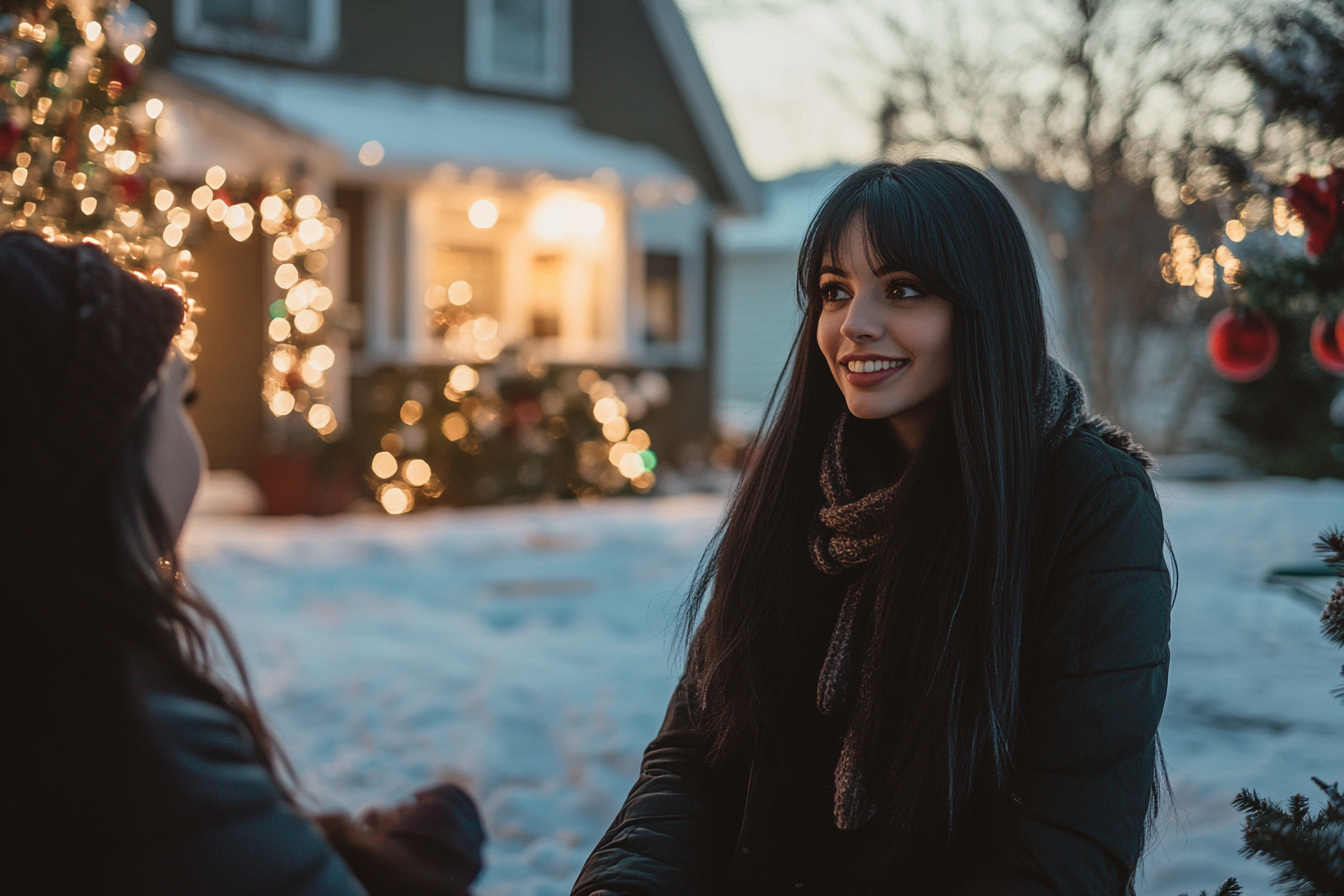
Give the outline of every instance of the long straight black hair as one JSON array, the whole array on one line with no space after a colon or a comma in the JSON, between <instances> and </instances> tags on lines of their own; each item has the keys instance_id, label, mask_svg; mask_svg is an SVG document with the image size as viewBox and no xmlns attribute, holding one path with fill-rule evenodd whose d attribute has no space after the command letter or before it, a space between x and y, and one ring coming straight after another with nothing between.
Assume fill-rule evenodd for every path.
<instances>
[{"instance_id":1,"label":"long straight black hair","mask_svg":"<svg viewBox=\"0 0 1344 896\"><path fill-rule=\"evenodd\" d=\"M1045 374L1047 343L1040 288L1027 237L1006 198L985 175L963 164L922 158L902 164L879 162L855 171L834 189L807 230L798 265L797 296L804 312L786 382L775 390L769 421L683 608L688 680L696 690L699 726L716 761L749 755L754 748L789 743L794 726L815 700L817 676L838 602L835 584L814 570L806 542L821 501L819 474L825 441L846 404L816 340L822 259L835 255L848 227L862 228L873 270L893 267L914 273L931 294L953 303L953 359L945 415L906 466L885 549L863 574L874 601L868 628L867 666L873 673L873 704L856 708L861 769L882 795L882 815L893 832L922 831L944 850L962 837L967 820L1004 798L1019 710L1022 620L1036 516L1039 439L1034 397ZM901 460L892 452L893 475Z\"/></svg>"}]
</instances>

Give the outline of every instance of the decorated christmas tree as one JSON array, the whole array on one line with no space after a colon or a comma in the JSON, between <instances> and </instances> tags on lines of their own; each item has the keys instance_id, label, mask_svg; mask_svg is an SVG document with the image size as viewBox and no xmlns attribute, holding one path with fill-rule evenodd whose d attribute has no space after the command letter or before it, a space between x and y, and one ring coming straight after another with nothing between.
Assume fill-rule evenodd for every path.
<instances>
[{"instance_id":1,"label":"decorated christmas tree","mask_svg":"<svg viewBox=\"0 0 1344 896\"><path fill-rule=\"evenodd\" d=\"M192 253L183 244L196 216L188 201L152 172L157 140L163 128L161 99L140 97L141 68L156 27L140 9L126 3L57 4L36 0L7 4L0 14L0 69L5 116L0 121L0 230L28 229L54 242L90 241L98 243L122 266L183 296L189 313L177 343L190 354L196 350L195 305L187 293L194 278Z\"/></svg>"},{"instance_id":2,"label":"decorated christmas tree","mask_svg":"<svg viewBox=\"0 0 1344 896\"><path fill-rule=\"evenodd\" d=\"M1208 324L1208 353L1216 372L1235 384L1224 419L1244 436L1252 463L1266 472L1305 476L1344 475L1344 394L1339 377L1344 375L1344 228L1339 227L1344 195L1344 1L1325 0L1264 21L1257 44L1235 56L1235 64L1254 82L1266 122L1257 153L1248 155L1226 147L1209 147L1193 155L1203 162L1192 167L1180 195L1186 204L1215 212L1215 226L1197 226L1198 213L1170 229L1171 248L1160 260L1164 279L1194 292L1195 301L1220 296L1226 304Z\"/></svg>"}]
</instances>

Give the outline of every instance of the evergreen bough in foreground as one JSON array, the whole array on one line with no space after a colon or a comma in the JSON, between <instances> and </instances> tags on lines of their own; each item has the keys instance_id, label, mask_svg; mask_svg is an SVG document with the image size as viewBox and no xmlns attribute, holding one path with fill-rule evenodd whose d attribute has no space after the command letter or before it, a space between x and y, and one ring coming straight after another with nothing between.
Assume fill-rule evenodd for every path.
<instances>
[{"instance_id":1,"label":"evergreen bough in foreground","mask_svg":"<svg viewBox=\"0 0 1344 896\"><path fill-rule=\"evenodd\" d=\"M1254 791L1243 789L1232 803L1246 816L1241 855L1261 859L1275 869L1274 885L1292 896L1344 896L1344 796L1338 787L1313 776L1312 781L1325 793L1326 804L1313 816L1307 796L1299 793L1289 798L1284 806L1262 797ZM1316 548L1339 578L1321 616L1322 634L1332 642L1344 648L1344 531L1333 529L1322 534ZM1244 892L1235 879L1228 878L1211 896L1239 896ZM1332 692L1344 701L1344 685ZM1199 896L1209 896L1206 890Z\"/></svg>"}]
</instances>

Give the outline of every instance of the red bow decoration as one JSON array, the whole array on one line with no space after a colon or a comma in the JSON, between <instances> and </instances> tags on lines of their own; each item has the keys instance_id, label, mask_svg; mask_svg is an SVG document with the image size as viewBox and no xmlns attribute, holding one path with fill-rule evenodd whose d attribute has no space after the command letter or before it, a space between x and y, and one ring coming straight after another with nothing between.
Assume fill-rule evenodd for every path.
<instances>
[{"instance_id":1,"label":"red bow decoration","mask_svg":"<svg viewBox=\"0 0 1344 896\"><path fill-rule=\"evenodd\" d=\"M1308 231L1306 248L1309 256L1318 256L1329 246L1339 222L1341 207L1341 189L1344 185L1344 171L1332 168L1329 177L1317 179L1302 173L1295 183L1287 188L1286 197L1289 204L1303 220Z\"/></svg>"}]
</instances>

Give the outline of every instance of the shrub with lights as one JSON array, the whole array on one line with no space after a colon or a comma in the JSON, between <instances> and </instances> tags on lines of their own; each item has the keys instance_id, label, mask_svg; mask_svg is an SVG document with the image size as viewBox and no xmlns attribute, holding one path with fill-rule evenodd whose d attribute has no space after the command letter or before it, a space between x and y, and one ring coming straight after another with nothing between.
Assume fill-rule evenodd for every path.
<instances>
[{"instance_id":1,"label":"shrub with lights","mask_svg":"<svg viewBox=\"0 0 1344 896\"><path fill-rule=\"evenodd\" d=\"M518 500L648 493L656 485L658 461L648 433L637 424L671 399L668 379L657 371L601 374L594 369L552 368L506 348L488 365L380 371L365 391L371 406L372 428L381 437L367 468L367 480L383 509L396 515L439 502L459 505Z\"/></svg>"}]
</instances>

